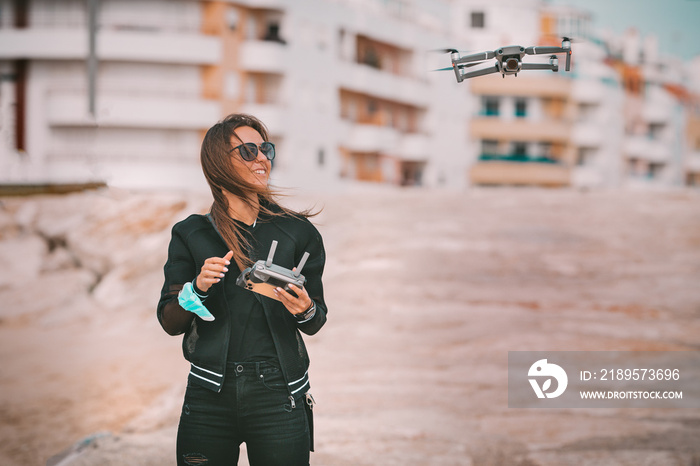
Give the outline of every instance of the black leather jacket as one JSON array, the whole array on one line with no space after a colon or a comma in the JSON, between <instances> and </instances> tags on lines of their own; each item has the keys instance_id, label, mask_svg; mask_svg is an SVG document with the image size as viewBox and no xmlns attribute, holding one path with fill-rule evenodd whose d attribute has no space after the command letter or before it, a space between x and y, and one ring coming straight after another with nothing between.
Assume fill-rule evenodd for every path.
<instances>
[{"instance_id":1,"label":"black leather jacket","mask_svg":"<svg viewBox=\"0 0 700 466\"><path fill-rule=\"evenodd\" d=\"M208 218L202 215L192 215L174 226L164 271L165 279L157 309L158 320L166 332L172 335L184 334L182 347L184 356L191 364L189 381L217 392L221 390L225 376L228 348L231 333L229 313L235 311L236 302L228 302L223 289L224 281L235 280L237 268L233 266L220 283L211 287L205 305L215 317L214 321L206 322L180 307L177 300L177 294L184 284L195 279L206 259L210 257L223 257L229 249ZM301 397L310 388L308 375L309 357L300 331L310 335L319 331L326 321L327 309L323 295L322 274L325 263L325 252L321 236L315 227L306 219L288 215L264 218L256 225L253 235L260 249L253 252L251 260L266 259L273 239L278 241L273 263L290 269L298 264L305 251L311 253L301 273L308 279L305 288L316 305L316 313L310 320L300 323L279 301L256 294L262 304L292 401Z\"/></svg>"}]
</instances>

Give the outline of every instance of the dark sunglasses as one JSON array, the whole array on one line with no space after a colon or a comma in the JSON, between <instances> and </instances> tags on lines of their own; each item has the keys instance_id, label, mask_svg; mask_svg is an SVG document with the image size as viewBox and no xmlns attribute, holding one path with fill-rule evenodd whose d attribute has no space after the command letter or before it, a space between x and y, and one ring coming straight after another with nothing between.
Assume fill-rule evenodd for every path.
<instances>
[{"instance_id":1,"label":"dark sunglasses","mask_svg":"<svg viewBox=\"0 0 700 466\"><path fill-rule=\"evenodd\" d=\"M275 147L273 143L267 142L261 143L259 147L255 144L250 142L239 145L233 148L230 152L238 150L243 160L248 161L252 161L256 159L258 155L258 148L265 155L268 160L272 161L275 157Z\"/></svg>"}]
</instances>

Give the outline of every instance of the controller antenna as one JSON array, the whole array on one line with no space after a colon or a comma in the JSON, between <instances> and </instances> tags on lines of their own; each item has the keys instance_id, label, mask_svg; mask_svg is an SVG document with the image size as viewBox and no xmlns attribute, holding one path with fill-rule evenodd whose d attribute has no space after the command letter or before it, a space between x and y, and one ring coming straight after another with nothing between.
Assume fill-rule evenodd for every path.
<instances>
[{"instance_id":1,"label":"controller antenna","mask_svg":"<svg viewBox=\"0 0 700 466\"><path fill-rule=\"evenodd\" d=\"M305 252L301 260L295 269L294 274L295 278L299 276L310 254L307 252Z\"/></svg>"},{"instance_id":2,"label":"controller antenna","mask_svg":"<svg viewBox=\"0 0 700 466\"><path fill-rule=\"evenodd\" d=\"M265 265L267 266L265 267L269 267L272 265L274 256L278 242L275 240L273 240Z\"/></svg>"}]
</instances>

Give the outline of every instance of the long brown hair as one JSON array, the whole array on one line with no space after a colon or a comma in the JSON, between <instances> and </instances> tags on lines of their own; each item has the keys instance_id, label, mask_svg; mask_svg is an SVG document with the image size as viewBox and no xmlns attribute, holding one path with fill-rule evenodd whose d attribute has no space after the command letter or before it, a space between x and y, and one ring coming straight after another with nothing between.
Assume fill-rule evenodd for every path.
<instances>
[{"instance_id":1,"label":"long brown hair","mask_svg":"<svg viewBox=\"0 0 700 466\"><path fill-rule=\"evenodd\" d=\"M241 229L229 214L229 204L224 192L237 196L252 208L259 207L259 212L267 216L292 215L306 218L317 214L309 211L295 212L281 206L276 199L282 195L268 186L255 185L246 181L233 167L230 154L233 147L231 143L232 135L239 139L235 131L239 127L251 127L261 135L264 141L269 141L269 134L265 125L256 117L246 114L231 114L210 128L207 132L202 143L200 157L203 173L210 187L214 199L210 213L222 237L233 254L233 258L241 270L253 263L247 254L251 245ZM260 206L256 206L254 200L256 196Z\"/></svg>"}]
</instances>

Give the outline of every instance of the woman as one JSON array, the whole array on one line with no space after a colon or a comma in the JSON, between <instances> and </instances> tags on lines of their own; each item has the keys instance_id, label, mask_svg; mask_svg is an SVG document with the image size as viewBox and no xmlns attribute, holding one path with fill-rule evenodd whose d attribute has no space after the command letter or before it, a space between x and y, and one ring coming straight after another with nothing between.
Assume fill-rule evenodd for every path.
<instances>
[{"instance_id":1,"label":"woman","mask_svg":"<svg viewBox=\"0 0 700 466\"><path fill-rule=\"evenodd\" d=\"M268 183L274 151L263 122L249 115L234 113L209 129L201 146L201 165L215 200L208 215L192 215L174 226L164 269L165 279L157 312L160 325L171 335L183 334L183 353L191 366L177 437L177 460L179 465L202 464L214 465L237 464L240 444L246 442L250 465L309 465L309 452L313 450L312 398L309 393L308 356L300 331L312 336L325 324L327 312L321 279L325 261L325 252L320 234L308 220L309 212L295 213L278 205ZM293 294L277 287L274 299L235 285L238 275L257 260L266 259L273 241L279 242L273 259L276 265L290 269L299 263L305 252L310 253L302 271L307 281L303 288L290 287Z\"/></svg>"}]
</instances>

